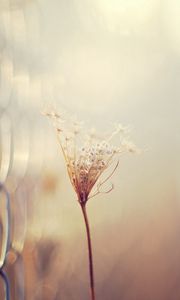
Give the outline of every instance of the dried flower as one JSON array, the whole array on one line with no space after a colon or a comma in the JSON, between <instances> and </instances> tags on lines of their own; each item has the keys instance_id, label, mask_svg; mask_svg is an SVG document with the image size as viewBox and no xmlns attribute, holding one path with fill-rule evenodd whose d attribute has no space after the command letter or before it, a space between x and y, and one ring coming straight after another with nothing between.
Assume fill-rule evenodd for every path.
<instances>
[{"instance_id":1,"label":"dried flower","mask_svg":"<svg viewBox=\"0 0 180 300\"><path fill-rule=\"evenodd\" d=\"M105 138L98 135L94 129L91 130L88 135L83 132L83 123L69 117L64 113L58 114L53 111L44 114L52 121L54 126L56 129L59 142L65 159L70 180L78 197L79 203L84 203L89 199L100 193L100 188L113 174L119 163L119 155L120 155L126 152L135 152L138 150L133 143L126 140L125 137L128 129L120 124L117 124L113 132ZM112 173L102 182L97 183L100 177L116 160L116 163ZM117 134L121 138L118 146L112 145L112 140ZM92 195L92 191L96 184L97 191ZM111 191L113 187L111 187L106 193Z\"/></svg>"},{"instance_id":2,"label":"dried flower","mask_svg":"<svg viewBox=\"0 0 180 300\"><path fill-rule=\"evenodd\" d=\"M89 134L85 134L82 126L82 122L79 122L75 119L68 117L64 112L60 114L53 112L49 112L44 114L52 121L54 126L55 126L59 142L61 148L66 162L68 172L70 179L78 198L82 211L86 228L87 240L88 244L89 264L90 290L91 300L95 300L94 270L93 269L93 259L90 230L88 218L86 210L86 203L88 199L93 197L101 192L100 189L105 182L109 180L117 168L119 163L119 155L128 152L134 153L138 150L133 143L125 139L128 130L120 124L116 125L114 131L110 135L103 137L96 133L95 129L90 130ZM102 181L99 180L102 174L114 164L115 161L115 165L110 174ZM113 138L119 134L119 145L115 147L112 143ZM111 187L104 193L109 193L113 188L113 184ZM96 190L93 194L92 190L96 185Z\"/></svg>"}]
</instances>

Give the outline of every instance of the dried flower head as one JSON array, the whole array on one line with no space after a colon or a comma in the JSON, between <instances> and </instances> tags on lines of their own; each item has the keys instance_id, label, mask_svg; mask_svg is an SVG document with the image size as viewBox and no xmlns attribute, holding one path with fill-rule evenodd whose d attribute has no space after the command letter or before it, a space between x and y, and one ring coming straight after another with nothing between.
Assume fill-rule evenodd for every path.
<instances>
[{"instance_id":1,"label":"dried flower head","mask_svg":"<svg viewBox=\"0 0 180 300\"><path fill-rule=\"evenodd\" d=\"M105 137L100 137L93 128L88 134L83 131L83 123L78 121L72 117L68 117L66 113L63 112L60 114L53 112L44 113L52 122L57 132L58 140L66 162L68 172L71 182L78 197L80 204L86 203L89 198L91 198L100 193L100 188L114 173L119 163L119 155L120 155L126 152L137 152L136 146L131 142L125 139L128 129L119 124L115 125L115 130L109 135ZM111 173L103 181L98 183L100 176L115 163L115 165ZM115 147L112 143L113 138L119 134L119 145ZM107 193L113 189L113 184L106 192ZM96 185L96 190L92 195L92 190Z\"/></svg>"}]
</instances>

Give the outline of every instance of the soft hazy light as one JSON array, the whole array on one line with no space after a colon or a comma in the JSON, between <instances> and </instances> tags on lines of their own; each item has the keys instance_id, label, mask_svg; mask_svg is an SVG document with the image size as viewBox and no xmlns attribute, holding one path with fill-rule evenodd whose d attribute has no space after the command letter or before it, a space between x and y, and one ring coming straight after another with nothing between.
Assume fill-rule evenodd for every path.
<instances>
[{"instance_id":1,"label":"soft hazy light","mask_svg":"<svg viewBox=\"0 0 180 300\"><path fill-rule=\"evenodd\" d=\"M12 91L13 77L13 64L10 56L9 58L4 52L1 56L0 65L0 79L1 77L0 86L0 91L1 107L5 107L4 108L8 105L10 97Z\"/></svg>"},{"instance_id":2,"label":"soft hazy light","mask_svg":"<svg viewBox=\"0 0 180 300\"><path fill-rule=\"evenodd\" d=\"M167 2L166 0L166 4L163 11L164 12L163 16L164 24L163 22L164 30L164 34L167 38L167 42L169 47L171 48L176 52L180 54L180 29L179 31L180 25L180 1L178 0L171 0L173 1L168 0Z\"/></svg>"},{"instance_id":3,"label":"soft hazy light","mask_svg":"<svg viewBox=\"0 0 180 300\"><path fill-rule=\"evenodd\" d=\"M8 116L6 115L4 115L0 120L0 181L4 183L5 182L9 172L11 166L12 152L12 137L11 126L11 122Z\"/></svg>"},{"instance_id":4,"label":"soft hazy light","mask_svg":"<svg viewBox=\"0 0 180 300\"><path fill-rule=\"evenodd\" d=\"M100 12L104 15L105 21L107 23L107 27L111 30L119 30L121 34L128 35L130 30L135 31L140 29L139 26L141 26L148 22L151 17L153 16L154 10L157 5L158 0L136 0L138 1L130 0L120 0L122 1L115 0L109 1L111 0L98 0L96 2Z\"/></svg>"},{"instance_id":5,"label":"soft hazy light","mask_svg":"<svg viewBox=\"0 0 180 300\"><path fill-rule=\"evenodd\" d=\"M45 257L44 264L52 264L52 282L58 279L58 289L66 295L56 294L57 299L79 299L86 299L86 262L86 246L83 223L75 195L69 181L63 160L55 134L41 113L46 104L67 109L90 127L94 127L103 132L110 130L111 123L118 122L133 126L132 139L143 150L141 155L133 157L122 157L119 170L112 179L115 188L112 193L93 198L88 204L89 217L92 230L98 295L99 299L151 299L166 300L179 298L176 282L179 277L180 246L179 231L180 209L178 189L180 185L179 170L179 101L180 7L179 0L52 0L0 0L0 154L0 180L6 181L8 175L7 185L12 193L19 187L19 192L15 196L19 201L15 202L17 222L22 211L18 212L23 200L27 200L28 208L28 230L26 238L29 252L38 240L44 238L45 249L51 240L58 246L59 260L55 269L56 260ZM25 298L34 299L35 284L39 284L39 277L30 274L32 261L24 256L32 292ZM17 228L18 243L23 241L24 237L22 231ZM11 135L14 140L12 157L11 152ZM44 180L49 183L43 185ZM54 179L49 178L50 173Z\"/></svg>"}]
</instances>

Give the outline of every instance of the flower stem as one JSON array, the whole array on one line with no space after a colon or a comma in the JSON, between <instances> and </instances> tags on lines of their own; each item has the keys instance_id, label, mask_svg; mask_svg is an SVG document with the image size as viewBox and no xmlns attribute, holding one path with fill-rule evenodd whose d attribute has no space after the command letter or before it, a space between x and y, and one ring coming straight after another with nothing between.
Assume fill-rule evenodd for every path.
<instances>
[{"instance_id":1,"label":"flower stem","mask_svg":"<svg viewBox=\"0 0 180 300\"><path fill-rule=\"evenodd\" d=\"M87 214L86 209L86 204L81 204L82 211L85 223L86 229L87 238L88 246L89 264L89 268L90 284L90 288L91 300L95 300L95 295L94 282L94 278L93 261L93 255L92 250L91 237L90 228Z\"/></svg>"}]
</instances>

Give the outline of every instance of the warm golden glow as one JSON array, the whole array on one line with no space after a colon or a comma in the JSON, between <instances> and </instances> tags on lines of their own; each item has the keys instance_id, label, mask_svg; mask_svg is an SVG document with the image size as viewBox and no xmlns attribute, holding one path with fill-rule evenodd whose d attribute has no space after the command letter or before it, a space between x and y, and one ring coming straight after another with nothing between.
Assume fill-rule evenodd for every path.
<instances>
[{"instance_id":1,"label":"warm golden glow","mask_svg":"<svg viewBox=\"0 0 180 300\"><path fill-rule=\"evenodd\" d=\"M21 275L23 269L21 263L25 263L26 292L25 299L30 300L34 299L53 300L52 297L65 300L78 299L87 299L86 246L84 239L84 228L75 193L69 181L61 151L56 139L56 135L46 119L40 112L45 108L53 107L57 113L61 107L87 124L87 128L96 128L105 135L119 121L129 126L132 140L142 149L141 155L122 156L117 173L113 174L114 189L106 195L100 194L88 201L88 213L91 226L96 269L96 286L99 299L126 300L178 300L180 296L178 281L180 274L179 260L180 246L179 230L180 224L180 170L179 81L180 34L180 0L75 0L71 1L63 0L1 0L0 5L0 181L7 187L10 197L12 226L9 257L5 266L10 278L12 293L22 292L23 281ZM5 203L0 202L0 233L7 213ZM110 185L105 185L102 191L108 191ZM0 277L0 297L3 283ZM17 294L12 300L21 299ZM115 144L121 143L117 136ZM4 200L6 195L0 190ZM0 242L0 254L3 246Z\"/></svg>"}]
</instances>

